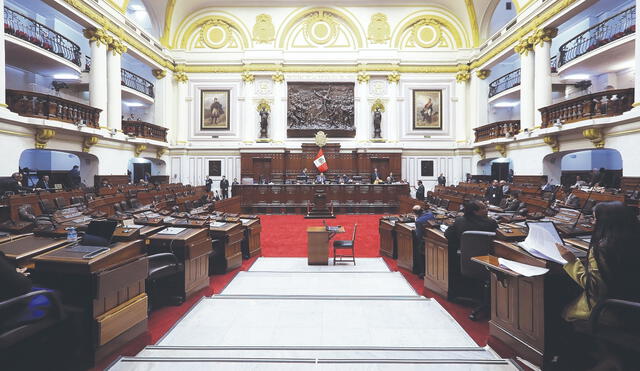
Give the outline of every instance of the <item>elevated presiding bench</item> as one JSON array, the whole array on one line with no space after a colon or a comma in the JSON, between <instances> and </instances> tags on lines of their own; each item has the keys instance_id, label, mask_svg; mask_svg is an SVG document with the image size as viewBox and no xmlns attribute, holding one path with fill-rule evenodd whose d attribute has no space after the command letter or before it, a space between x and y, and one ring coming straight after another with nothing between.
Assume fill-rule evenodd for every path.
<instances>
[{"instance_id":1,"label":"elevated presiding bench","mask_svg":"<svg viewBox=\"0 0 640 371\"><path fill-rule=\"evenodd\" d=\"M331 203L334 209L334 213L396 213L400 205L400 197L410 195L408 184L333 184L329 185L313 184L274 184L270 185L235 185L232 194L241 196L241 208L244 213L284 213L301 214L306 213L308 204L312 201L317 188L324 188L327 196L327 201Z\"/></svg>"}]
</instances>

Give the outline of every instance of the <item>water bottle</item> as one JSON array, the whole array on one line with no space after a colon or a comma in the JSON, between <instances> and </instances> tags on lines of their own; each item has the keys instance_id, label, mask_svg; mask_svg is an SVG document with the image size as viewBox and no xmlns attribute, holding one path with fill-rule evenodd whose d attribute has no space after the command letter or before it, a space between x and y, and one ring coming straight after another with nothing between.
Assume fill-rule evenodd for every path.
<instances>
[{"instance_id":1,"label":"water bottle","mask_svg":"<svg viewBox=\"0 0 640 371\"><path fill-rule=\"evenodd\" d=\"M77 232L75 228L76 227L70 227L68 228L67 229L67 240L71 242L76 242L77 240Z\"/></svg>"}]
</instances>

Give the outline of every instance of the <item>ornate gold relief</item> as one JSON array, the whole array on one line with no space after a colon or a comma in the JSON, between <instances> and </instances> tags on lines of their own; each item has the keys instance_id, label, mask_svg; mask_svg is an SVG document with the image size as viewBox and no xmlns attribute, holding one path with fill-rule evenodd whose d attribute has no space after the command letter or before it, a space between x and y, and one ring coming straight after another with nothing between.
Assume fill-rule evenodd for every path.
<instances>
[{"instance_id":1,"label":"ornate gold relief","mask_svg":"<svg viewBox=\"0 0 640 371\"><path fill-rule=\"evenodd\" d=\"M97 136L88 136L83 139L82 150L84 152L89 152L91 147L98 143L99 139Z\"/></svg>"},{"instance_id":2,"label":"ornate gold relief","mask_svg":"<svg viewBox=\"0 0 640 371\"><path fill-rule=\"evenodd\" d=\"M481 157L481 159L485 159L486 153L485 155L485 151L483 147L478 147L474 148L474 153Z\"/></svg>"},{"instance_id":3,"label":"ornate gold relief","mask_svg":"<svg viewBox=\"0 0 640 371\"><path fill-rule=\"evenodd\" d=\"M381 99L376 99L371 108L372 113L378 109L382 112L386 111L383 103Z\"/></svg>"},{"instance_id":4,"label":"ornate gold relief","mask_svg":"<svg viewBox=\"0 0 640 371\"><path fill-rule=\"evenodd\" d=\"M304 33L305 39L310 43L321 45L326 45L335 41L338 35L339 24L330 13L325 13L322 9L316 13L311 15L305 20Z\"/></svg>"},{"instance_id":5,"label":"ornate gold relief","mask_svg":"<svg viewBox=\"0 0 640 371\"><path fill-rule=\"evenodd\" d=\"M88 28L83 30L83 34L85 38L89 39L90 42L97 42L101 43L105 45L109 45L112 41L112 37L108 35L107 31L104 29Z\"/></svg>"},{"instance_id":6,"label":"ornate gold relief","mask_svg":"<svg viewBox=\"0 0 640 371\"><path fill-rule=\"evenodd\" d=\"M485 69L481 70L476 70L476 75L479 79L484 80L490 76L491 70Z\"/></svg>"},{"instance_id":7,"label":"ornate gold relief","mask_svg":"<svg viewBox=\"0 0 640 371\"><path fill-rule=\"evenodd\" d=\"M431 48L437 46L442 39L442 25L438 20L427 17L413 24L411 32L412 42L416 45L423 48Z\"/></svg>"},{"instance_id":8,"label":"ornate gold relief","mask_svg":"<svg viewBox=\"0 0 640 371\"><path fill-rule=\"evenodd\" d=\"M318 131L315 136L315 143L320 147L322 147L326 145L327 141L327 135L322 131Z\"/></svg>"},{"instance_id":9,"label":"ornate gold relief","mask_svg":"<svg viewBox=\"0 0 640 371\"><path fill-rule=\"evenodd\" d=\"M127 50L127 46L118 39L114 37L112 39L111 37L111 41L108 46L110 52L111 51L115 57L116 54L123 55Z\"/></svg>"},{"instance_id":10,"label":"ornate gold relief","mask_svg":"<svg viewBox=\"0 0 640 371\"><path fill-rule=\"evenodd\" d=\"M163 79L167 75L167 71L163 69L155 69L151 71L153 72L152 73L155 78L159 80Z\"/></svg>"},{"instance_id":11,"label":"ornate gold relief","mask_svg":"<svg viewBox=\"0 0 640 371\"><path fill-rule=\"evenodd\" d=\"M500 152L501 157L507 157L507 146L504 144L498 144L495 146L496 152L497 150L499 154Z\"/></svg>"},{"instance_id":12,"label":"ornate gold relief","mask_svg":"<svg viewBox=\"0 0 640 371\"><path fill-rule=\"evenodd\" d=\"M521 39L518 44L514 47L514 51L519 54L526 56L529 52L533 50L533 44L528 40L530 39L526 37L522 39Z\"/></svg>"},{"instance_id":13,"label":"ornate gold relief","mask_svg":"<svg viewBox=\"0 0 640 371\"><path fill-rule=\"evenodd\" d=\"M187 74L185 72L179 71L174 74L174 79L179 83L184 83L188 82L189 79Z\"/></svg>"},{"instance_id":14,"label":"ornate gold relief","mask_svg":"<svg viewBox=\"0 0 640 371\"><path fill-rule=\"evenodd\" d=\"M255 75L247 71L244 71L241 76L242 80L246 83L250 83L255 81Z\"/></svg>"},{"instance_id":15,"label":"ornate gold relief","mask_svg":"<svg viewBox=\"0 0 640 371\"><path fill-rule=\"evenodd\" d=\"M142 143L139 143L135 145L134 151L135 157L140 157L141 153L145 150L147 149L147 148L146 144Z\"/></svg>"},{"instance_id":16,"label":"ornate gold relief","mask_svg":"<svg viewBox=\"0 0 640 371\"><path fill-rule=\"evenodd\" d=\"M36 149L45 149L49 140L54 137L56 133L55 130L46 128L39 128L36 130L35 139L35 145Z\"/></svg>"},{"instance_id":17,"label":"ornate gold relief","mask_svg":"<svg viewBox=\"0 0 640 371\"><path fill-rule=\"evenodd\" d=\"M468 65L464 64L460 64L459 66L458 64L458 71L456 75L456 80L458 83L462 83L467 81L469 80L471 76L470 72L470 68Z\"/></svg>"},{"instance_id":18,"label":"ornate gold relief","mask_svg":"<svg viewBox=\"0 0 640 371\"><path fill-rule=\"evenodd\" d=\"M269 112L272 110L268 101L264 99L262 99L257 106L256 109L259 113L263 108L268 112Z\"/></svg>"},{"instance_id":19,"label":"ornate gold relief","mask_svg":"<svg viewBox=\"0 0 640 371\"><path fill-rule=\"evenodd\" d=\"M201 27L199 41L200 42L210 48L215 49L219 49L228 45L232 39L232 31L230 25L220 19L214 18L208 21Z\"/></svg>"},{"instance_id":20,"label":"ornate gold relief","mask_svg":"<svg viewBox=\"0 0 640 371\"><path fill-rule=\"evenodd\" d=\"M360 71L357 76L357 81L360 83L368 83L368 82L370 79L370 75L363 71Z\"/></svg>"},{"instance_id":21,"label":"ornate gold relief","mask_svg":"<svg viewBox=\"0 0 640 371\"><path fill-rule=\"evenodd\" d=\"M368 27L368 39L374 44L382 44L389 40L390 40L390 27L387 21L387 16L381 13L377 13L373 15L372 14L370 23Z\"/></svg>"},{"instance_id":22,"label":"ornate gold relief","mask_svg":"<svg viewBox=\"0 0 640 371\"><path fill-rule=\"evenodd\" d=\"M156 154L156 158L160 159L168 150L166 147L161 147L157 149Z\"/></svg>"},{"instance_id":23,"label":"ornate gold relief","mask_svg":"<svg viewBox=\"0 0 640 371\"><path fill-rule=\"evenodd\" d=\"M278 71L273 75L272 76L272 80L277 83L281 83L284 82L285 78L284 74L280 71Z\"/></svg>"},{"instance_id":24,"label":"ornate gold relief","mask_svg":"<svg viewBox=\"0 0 640 371\"><path fill-rule=\"evenodd\" d=\"M253 28L253 40L259 43L267 43L271 42L275 40L275 28L272 22L271 16L266 14L261 14L256 17L256 22Z\"/></svg>"},{"instance_id":25,"label":"ornate gold relief","mask_svg":"<svg viewBox=\"0 0 640 371\"><path fill-rule=\"evenodd\" d=\"M584 129L582 133L584 138L585 138L591 141L596 148L604 148L605 142L605 136L601 128L591 128L589 129Z\"/></svg>"},{"instance_id":26,"label":"ornate gold relief","mask_svg":"<svg viewBox=\"0 0 640 371\"><path fill-rule=\"evenodd\" d=\"M387 76L387 80L391 83L398 83L400 80L400 73L396 71L394 71L389 75Z\"/></svg>"},{"instance_id":27,"label":"ornate gold relief","mask_svg":"<svg viewBox=\"0 0 640 371\"><path fill-rule=\"evenodd\" d=\"M549 145L554 153L559 151L560 144L557 136L545 136L543 139L545 144Z\"/></svg>"},{"instance_id":28,"label":"ornate gold relief","mask_svg":"<svg viewBox=\"0 0 640 371\"><path fill-rule=\"evenodd\" d=\"M558 28L546 28L542 29L537 29L534 33L528 40L532 45L539 45L545 42L551 42L553 38L557 36L558 32Z\"/></svg>"}]
</instances>

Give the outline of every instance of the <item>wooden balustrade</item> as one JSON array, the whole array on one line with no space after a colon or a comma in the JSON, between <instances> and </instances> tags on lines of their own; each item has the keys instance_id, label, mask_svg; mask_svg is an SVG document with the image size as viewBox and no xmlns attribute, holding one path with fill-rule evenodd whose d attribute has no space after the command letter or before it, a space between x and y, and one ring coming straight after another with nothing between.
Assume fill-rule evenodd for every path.
<instances>
[{"instance_id":1,"label":"wooden balustrade","mask_svg":"<svg viewBox=\"0 0 640 371\"><path fill-rule=\"evenodd\" d=\"M511 137L515 135L519 132L520 128L520 120L510 120L504 121L496 122L486 125L474 129L475 135L475 142L480 142L493 139L505 137Z\"/></svg>"},{"instance_id":2,"label":"wooden balustrade","mask_svg":"<svg viewBox=\"0 0 640 371\"><path fill-rule=\"evenodd\" d=\"M542 128L552 127L558 121L563 124L602 117L615 116L619 115L631 109L634 99L634 88L625 89L609 90L585 95L558 103L539 109L542 115Z\"/></svg>"},{"instance_id":3,"label":"wooden balustrade","mask_svg":"<svg viewBox=\"0 0 640 371\"><path fill-rule=\"evenodd\" d=\"M167 142L167 133L168 129L160 126L145 122L140 121L136 121L122 120L122 130L125 134L134 136L138 138L142 138L155 140Z\"/></svg>"},{"instance_id":4,"label":"wooden balustrade","mask_svg":"<svg viewBox=\"0 0 640 371\"><path fill-rule=\"evenodd\" d=\"M28 91L23 91L7 89L6 92L7 105L10 110L22 116L41 118L77 124L83 124L90 127L99 128L99 120L101 109L96 108L80 103L58 97L40 93Z\"/></svg>"}]
</instances>

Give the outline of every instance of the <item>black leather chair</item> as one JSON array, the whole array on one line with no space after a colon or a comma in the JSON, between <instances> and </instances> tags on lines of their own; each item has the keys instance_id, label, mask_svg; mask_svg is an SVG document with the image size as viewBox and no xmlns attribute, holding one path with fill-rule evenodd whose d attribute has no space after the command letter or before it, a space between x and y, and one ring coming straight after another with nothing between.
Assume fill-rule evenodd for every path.
<instances>
[{"instance_id":1,"label":"black leather chair","mask_svg":"<svg viewBox=\"0 0 640 371\"><path fill-rule=\"evenodd\" d=\"M333 261L334 265L338 262L352 262L356 265L355 256L355 243L357 227L357 223L355 223L353 233L352 240L335 240L333 246L333 253L334 259Z\"/></svg>"},{"instance_id":2,"label":"black leather chair","mask_svg":"<svg viewBox=\"0 0 640 371\"><path fill-rule=\"evenodd\" d=\"M40 199L39 201L39 205L41 210L43 214L50 214L54 213L57 209L56 205L54 203L51 199Z\"/></svg>"},{"instance_id":3,"label":"black leather chair","mask_svg":"<svg viewBox=\"0 0 640 371\"><path fill-rule=\"evenodd\" d=\"M149 266L149 273L146 282L146 290L149 300L149 310L159 307L167 303L174 305L179 305L183 303L185 299L184 292L184 266L173 253L160 253L148 256Z\"/></svg>"},{"instance_id":4,"label":"black leather chair","mask_svg":"<svg viewBox=\"0 0 640 371\"><path fill-rule=\"evenodd\" d=\"M622 369L626 370L637 369L638 365L637 357L640 352L640 302L636 302L617 299L606 299L601 302L592 310L589 321L590 325L591 335L598 341L605 344L605 348L611 353L615 354L621 363ZM610 319L615 317L615 322Z\"/></svg>"},{"instance_id":5,"label":"black leather chair","mask_svg":"<svg viewBox=\"0 0 640 371\"><path fill-rule=\"evenodd\" d=\"M56 205L58 209L62 209L68 206L69 205L67 201L64 197L56 197L54 200Z\"/></svg>"},{"instance_id":6,"label":"black leather chair","mask_svg":"<svg viewBox=\"0 0 640 371\"><path fill-rule=\"evenodd\" d=\"M483 314L490 312L490 273L485 267L471 260L471 258L478 256L484 256L489 254L491 245L495 237L495 233L491 232L477 231L467 231L462 234L460 244L460 268L461 276L478 281L482 283L482 297L479 306L475 308L469 316L470 320L477 320L481 318Z\"/></svg>"}]
</instances>

